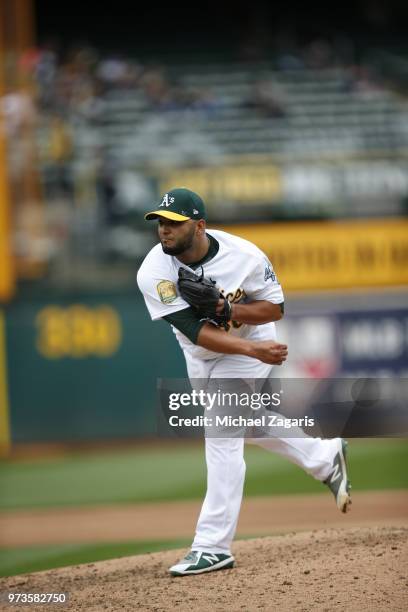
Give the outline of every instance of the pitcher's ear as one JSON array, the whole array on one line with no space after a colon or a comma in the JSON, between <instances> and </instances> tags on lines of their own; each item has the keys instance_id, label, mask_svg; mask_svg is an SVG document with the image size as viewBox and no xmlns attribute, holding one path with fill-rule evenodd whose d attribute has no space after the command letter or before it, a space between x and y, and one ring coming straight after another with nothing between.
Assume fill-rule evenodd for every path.
<instances>
[{"instance_id":1,"label":"pitcher's ear","mask_svg":"<svg viewBox=\"0 0 408 612\"><path fill-rule=\"evenodd\" d=\"M204 219L199 219L201 220L196 221L198 230L200 235L204 234L206 229L206 223Z\"/></svg>"}]
</instances>

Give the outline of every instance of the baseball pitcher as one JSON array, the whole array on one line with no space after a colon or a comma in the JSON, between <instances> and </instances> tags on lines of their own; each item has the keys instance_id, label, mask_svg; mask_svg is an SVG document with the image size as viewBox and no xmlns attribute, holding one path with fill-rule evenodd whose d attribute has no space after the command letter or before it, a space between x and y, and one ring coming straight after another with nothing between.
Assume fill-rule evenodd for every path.
<instances>
[{"instance_id":1,"label":"baseball pitcher","mask_svg":"<svg viewBox=\"0 0 408 612\"><path fill-rule=\"evenodd\" d=\"M288 356L287 346L277 341L275 322L282 318L284 311L284 296L272 265L263 252L250 242L225 232L206 228L205 206L199 195L185 188L176 188L165 194L154 210L145 215L145 220L157 220L159 242L146 256L137 274L137 283L143 295L152 320L164 319L171 325L185 357L189 379L269 379L273 365L282 365ZM186 557L169 569L174 577L234 567L234 558L231 553L231 545L235 532L241 504L245 474L244 437L206 437L207 490L198 521L191 550ZM328 440L308 437L288 438L269 437L246 440L285 457L328 486L334 494L338 508L345 513L351 502L346 467L346 443L339 438Z\"/></svg>"}]
</instances>

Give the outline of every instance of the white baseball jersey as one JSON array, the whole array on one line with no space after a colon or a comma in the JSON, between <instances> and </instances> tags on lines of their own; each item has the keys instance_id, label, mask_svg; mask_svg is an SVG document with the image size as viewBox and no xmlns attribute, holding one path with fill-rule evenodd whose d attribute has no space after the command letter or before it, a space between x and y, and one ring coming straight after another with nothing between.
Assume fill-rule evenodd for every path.
<instances>
[{"instance_id":1,"label":"white baseball jersey","mask_svg":"<svg viewBox=\"0 0 408 612\"><path fill-rule=\"evenodd\" d=\"M219 242L219 249L213 258L203 264L204 276L212 279L225 297L232 303L243 303L256 300L266 300L276 304L284 302L283 292L270 262L263 252L251 242L223 231L209 229L205 231ZM180 267L189 268L175 257L163 253L162 246L159 244L152 248L144 260L137 274L137 283L143 295L152 320L156 320L189 307L188 303L181 298L177 289L178 271ZM250 325L233 322L228 333L253 340L272 340L276 339L275 324ZM179 343L186 354L199 359L213 359L220 354L193 344L185 335L172 326Z\"/></svg>"}]
</instances>

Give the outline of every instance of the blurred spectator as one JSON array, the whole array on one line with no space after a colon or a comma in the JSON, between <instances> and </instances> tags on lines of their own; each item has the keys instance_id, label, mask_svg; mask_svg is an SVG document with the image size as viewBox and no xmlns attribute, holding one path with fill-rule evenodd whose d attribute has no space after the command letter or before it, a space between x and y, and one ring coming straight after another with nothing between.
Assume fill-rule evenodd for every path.
<instances>
[{"instance_id":1,"label":"blurred spectator","mask_svg":"<svg viewBox=\"0 0 408 612\"><path fill-rule=\"evenodd\" d=\"M27 69L31 69L34 78L36 82L37 90L37 99L40 106L45 109L52 108L55 93L54 89L58 68L58 62L57 47L56 43L50 41L45 45L40 48L29 50L24 60Z\"/></svg>"},{"instance_id":2,"label":"blurred spectator","mask_svg":"<svg viewBox=\"0 0 408 612\"><path fill-rule=\"evenodd\" d=\"M35 122L36 113L32 98L29 94L16 88L8 91L1 100L1 110L5 123L6 135L13 146L14 141L23 138L27 128L33 126Z\"/></svg>"},{"instance_id":3,"label":"blurred spectator","mask_svg":"<svg viewBox=\"0 0 408 612\"><path fill-rule=\"evenodd\" d=\"M71 131L68 123L58 114L55 114L49 118L46 127L46 139L44 144L43 163L43 170L45 189L46 195L51 201L55 199L65 199L71 204L73 200L73 184L71 168L71 164L73 156L73 140Z\"/></svg>"},{"instance_id":4,"label":"blurred spectator","mask_svg":"<svg viewBox=\"0 0 408 612\"><path fill-rule=\"evenodd\" d=\"M98 155L98 161L96 173L96 189L100 219L103 227L108 228L115 225L121 220L122 216L118 202L116 182L117 176L117 166L106 151L101 149Z\"/></svg>"},{"instance_id":5,"label":"blurred spectator","mask_svg":"<svg viewBox=\"0 0 408 612\"><path fill-rule=\"evenodd\" d=\"M129 58L125 59L119 54L114 54L105 58L100 61L96 70L96 75L101 85L101 92L106 93L112 90L129 90L137 88L143 71L142 66L135 60Z\"/></svg>"},{"instance_id":6,"label":"blurred spectator","mask_svg":"<svg viewBox=\"0 0 408 612\"><path fill-rule=\"evenodd\" d=\"M367 98L374 97L380 92L386 90L382 83L381 79L371 67L364 64L354 64L345 68L345 74L342 86L343 91L360 95Z\"/></svg>"},{"instance_id":7,"label":"blurred spectator","mask_svg":"<svg viewBox=\"0 0 408 612\"><path fill-rule=\"evenodd\" d=\"M273 118L281 118L286 116L285 103L283 90L269 79L262 79L255 82L252 87L252 90L248 98L244 101L243 105L245 108L254 109L260 114L266 117Z\"/></svg>"},{"instance_id":8,"label":"blurred spectator","mask_svg":"<svg viewBox=\"0 0 408 612\"><path fill-rule=\"evenodd\" d=\"M152 108L158 110L166 107L171 101L171 87L163 68L159 66L153 66L146 69L141 78L141 86L148 102Z\"/></svg>"},{"instance_id":9,"label":"blurred spectator","mask_svg":"<svg viewBox=\"0 0 408 612\"><path fill-rule=\"evenodd\" d=\"M277 69L281 71L285 71L300 70L304 68L304 63L297 42L296 32L293 22L289 21L285 21L279 26L274 37L274 45Z\"/></svg>"},{"instance_id":10,"label":"blurred spectator","mask_svg":"<svg viewBox=\"0 0 408 612\"><path fill-rule=\"evenodd\" d=\"M91 125L98 123L102 116L104 108L104 103L102 99L102 92L101 87L98 83L84 80L73 92L70 105L70 110L76 119L83 120Z\"/></svg>"},{"instance_id":11,"label":"blurred spectator","mask_svg":"<svg viewBox=\"0 0 408 612\"><path fill-rule=\"evenodd\" d=\"M162 103L160 107L162 111L196 112L206 117L210 116L219 108L220 104L212 92L208 90L186 88L181 85L176 85L169 89L166 99Z\"/></svg>"},{"instance_id":12,"label":"blurred spectator","mask_svg":"<svg viewBox=\"0 0 408 612\"><path fill-rule=\"evenodd\" d=\"M304 63L300 56L296 50L288 49L279 53L276 61L276 65L279 70L284 71L301 70L305 68Z\"/></svg>"},{"instance_id":13,"label":"blurred spectator","mask_svg":"<svg viewBox=\"0 0 408 612\"><path fill-rule=\"evenodd\" d=\"M222 106L221 102L213 92L209 89L194 89L190 91L191 99L191 103L190 107L191 109L200 113L207 118L216 113L218 109Z\"/></svg>"},{"instance_id":14,"label":"blurred spectator","mask_svg":"<svg viewBox=\"0 0 408 612\"><path fill-rule=\"evenodd\" d=\"M357 93L366 94L371 95L369 94L384 90L380 82L373 69L363 64L357 65L352 68L352 77L351 90Z\"/></svg>"},{"instance_id":15,"label":"blurred spectator","mask_svg":"<svg viewBox=\"0 0 408 612\"><path fill-rule=\"evenodd\" d=\"M312 70L321 70L329 68L333 66L333 51L331 45L327 39L314 39L309 45L307 45L303 51L304 63L306 68Z\"/></svg>"},{"instance_id":16,"label":"blurred spectator","mask_svg":"<svg viewBox=\"0 0 408 612\"><path fill-rule=\"evenodd\" d=\"M127 72L127 64L125 60L119 56L115 55L102 59L97 68L96 74L101 81L108 89L112 87L119 87L125 80Z\"/></svg>"},{"instance_id":17,"label":"blurred spectator","mask_svg":"<svg viewBox=\"0 0 408 612\"><path fill-rule=\"evenodd\" d=\"M33 137L33 132L37 123L37 115L35 106L31 96L24 91L15 88L9 90L0 100L0 112L3 116L7 142L8 168L13 201L17 206L33 196L31 178L35 167L36 149L36 144Z\"/></svg>"}]
</instances>

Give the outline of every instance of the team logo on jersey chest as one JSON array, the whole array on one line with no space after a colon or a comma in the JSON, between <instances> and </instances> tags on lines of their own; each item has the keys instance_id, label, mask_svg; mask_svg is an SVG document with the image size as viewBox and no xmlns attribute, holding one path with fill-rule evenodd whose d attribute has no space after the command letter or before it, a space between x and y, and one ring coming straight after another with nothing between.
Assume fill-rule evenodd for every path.
<instances>
[{"instance_id":1,"label":"team logo on jersey chest","mask_svg":"<svg viewBox=\"0 0 408 612\"><path fill-rule=\"evenodd\" d=\"M177 297L176 285L172 282L167 280L162 280L157 284L157 289L161 302L165 304L168 304L174 301Z\"/></svg>"},{"instance_id":2,"label":"team logo on jersey chest","mask_svg":"<svg viewBox=\"0 0 408 612\"><path fill-rule=\"evenodd\" d=\"M246 297L247 297L245 292L241 287L233 291L226 293L223 289L219 289L221 293L231 304L245 301ZM237 329L241 327L243 324L233 320L230 322L234 328ZM231 325L228 325L228 332Z\"/></svg>"},{"instance_id":3,"label":"team logo on jersey chest","mask_svg":"<svg viewBox=\"0 0 408 612\"><path fill-rule=\"evenodd\" d=\"M220 291L223 296L231 303L237 303L242 300L246 298L246 296L245 291L241 288L239 288L234 291L233 291L226 293L222 288Z\"/></svg>"}]
</instances>

